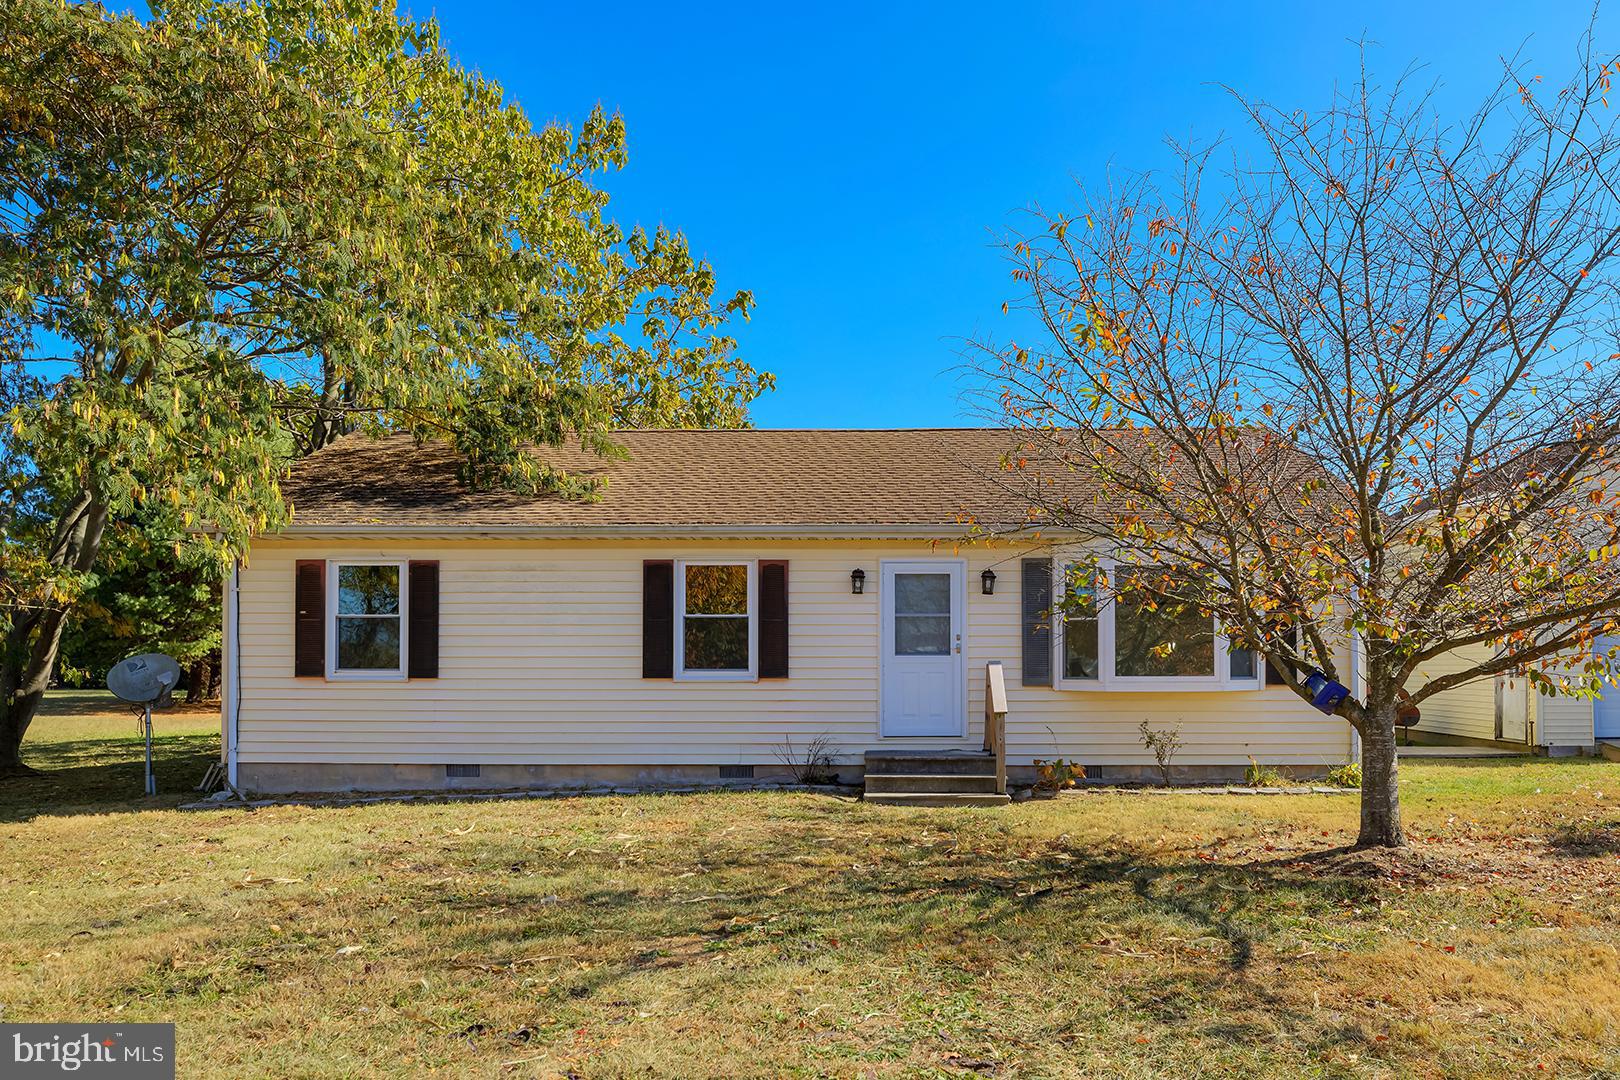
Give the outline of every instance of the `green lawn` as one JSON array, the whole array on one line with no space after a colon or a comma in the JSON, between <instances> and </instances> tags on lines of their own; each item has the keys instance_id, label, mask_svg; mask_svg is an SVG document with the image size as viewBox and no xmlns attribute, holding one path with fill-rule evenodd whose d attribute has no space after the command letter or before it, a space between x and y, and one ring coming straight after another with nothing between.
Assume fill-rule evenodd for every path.
<instances>
[{"instance_id":1,"label":"green lawn","mask_svg":"<svg viewBox=\"0 0 1620 1080\"><path fill-rule=\"evenodd\" d=\"M25 760L49 775L6 788L0 785L0 822L38 812L65 813L89 808L127 810L143 805L144 745L138 712L105 691L54 691L49 694L25 741ZM154 768L159 784L159 804L170 806L200 798L194 790L210 763L219 757L221 727L218 706L182 706L154 712Z\"/></svg>"},{"instance_id":2,"label":"green lawn","mask_svg":"<svg viewBox=\"0 0 1620 1080\"><path fill-rule=\"evenodd\" d=\"M1352 836L1356 801L1346 796L1081 795L993 810L898 810L810 794L710 794L186 813L172 809L217 751L215 716L160 717L160 799L142 800L135 726L124 714L83 715L100 700L57 701L29 738L33 764L57 774L0 787L0 831L9 857L0 878L0 1000L5 1020L177 1020L182 1075L305 1077L484 1076L1586 1076L1620 1069L1620 765L1589 761L1437 763L1407 768L1404 790L1415 843L1409 856L1365 858L1332 851Z\"/></svg>"}]
</instances>

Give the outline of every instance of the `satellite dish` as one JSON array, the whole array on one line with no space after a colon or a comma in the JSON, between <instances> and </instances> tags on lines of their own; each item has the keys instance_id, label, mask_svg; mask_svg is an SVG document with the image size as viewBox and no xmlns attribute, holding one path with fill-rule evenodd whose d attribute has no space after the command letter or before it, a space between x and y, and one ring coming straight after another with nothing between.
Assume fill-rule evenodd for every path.
<instances>
[{"instance_id":1,"label":"satellite dish","mask_svg":"<svg viewBox=\"0 0 1620 1080\"><path fill-rule=\"evenodd\" d=\"M153 731L151 709L152 704L168 695L179 681L181 669L174 659L164 654L142 654L122 661L110 669L106 680L109 690L122 700L143 706L141 727L145 740L145 793L150 796L157 794L153 769Z\"/></svg>"},{"instance_id":2,"label":"satellite dish","mask_svg":"<svg viewBox=\"0 0 1620 1080\"><path fill-rule=\"evenodd\" d=\"M121 661L110 669L106 680L109 690L122 700L137 704L146 704L158 701L170 692L179 682L181 671L179 664L172 658L164 654L143 654Z\"/></svg>"}]
</instances>

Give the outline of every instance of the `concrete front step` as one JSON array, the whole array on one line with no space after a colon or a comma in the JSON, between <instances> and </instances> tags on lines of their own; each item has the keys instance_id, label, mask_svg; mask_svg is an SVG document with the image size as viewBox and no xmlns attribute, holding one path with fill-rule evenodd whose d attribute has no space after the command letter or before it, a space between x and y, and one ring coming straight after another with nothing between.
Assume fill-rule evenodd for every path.
<instances>
[{"instance_id":1,"label":"concrete front step","mask_svg":"<svg viewBox=\"0 0 1620 1080\"><path fill-rule=\"evenodd\" d=\"M918 775L928 774L973 775L994 774L995 760L993 755L978 752L933 750L935 751L886 751L868 752L864 757L865 772L868 777L877 774L895 774Z\"/></svg>"},{"instance_id":2,"label":"concrete front step","mask_svg":"<svg viewBox=\"0 0 1620 1080\"><path fill-rule=\"evenodd\" d=\"M1007 794L975 792L891 792L875 793L868 791L863 797L865 802L881 805L932 807L957 806L1001 806L1011 801Z\"/></svg>"},{"instance_id":3,"label":"concrete front step","mask_svg":"<svg viewBox=\"0 0 1620 1080\"><path fill-rule=\"evenodd\" d=\"M995 774L887 773L868 773L865 778L865 790L867 794L908 793L941 794L972 793L996 794L996 778Z\"/></svg>"}]
</instances>

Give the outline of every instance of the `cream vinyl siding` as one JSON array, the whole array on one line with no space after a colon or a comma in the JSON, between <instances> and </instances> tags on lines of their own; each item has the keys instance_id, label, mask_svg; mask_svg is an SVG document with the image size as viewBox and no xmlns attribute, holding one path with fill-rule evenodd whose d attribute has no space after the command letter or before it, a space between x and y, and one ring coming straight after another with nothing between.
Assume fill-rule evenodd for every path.
<instances>
[{"instance_id":1,"label":"cream vinyl siding","mask_svg":"<svg viewBox=\"0 0 1620 1080\"><path fill-rule=\"evenodd\" d=\"M1538 744L1551 747L1564 746L1590 748L1595 744L1594 727L1594 704L1592 700L1565 696L1549 697L1534 694L1532 701L1536 719L1536 739Z\"/></svg>"},{"instance_id":2,"label":"cream vinyl siding","mask_svg":"<svg viewBox=\"0 0 1620 1080\"><path fill-rule=\"evenodd\" d=\"M1494 679L1486 676L1421 701L1421 720L1415 730L1480 739L1496 739L1496 715ZM1409 689L1420 688L1424 683L1462 670L1490 659L1493 653L1487 645L1478 645L1446 653L1420 666L1408 683ZM1535 722L1537 702L1531 698L1531 723Z\"/></svg>"},{"instance_id":3,"label":"cream vinyl siding","mask_svg":"<svg viewBox=\"0 0 1620 1080\"><path fill-rule=\"evenodd\" d=\"M1594 700L1565 695L1547 696L1532 692L1531 697L1533 714L1535 721L1535 741L1537 745L1549 747L1570 747L1588 749L1595 747ZM1578 665L1572 664L1555 670L1572 677L1576 674Z\"/></svg>"},{"instance_id":4,"label":"cream vinyl siding","mask_svg":"<svg viewBox=\"0 0 1620 1080\"><path fill-rule=\"evenodd\" d=\"M982 740L984 665L991 659L1005 663L1009 695L1008 750L1012 765L1056 755L1096 764L1152 764L1136 730L1141 721L1183 728L1178 764L1329 763L1346 761L1351 745L1348 724L1315 712L1283 690L1218 693L1082 693L1023 687L1020 682L1020 549L975 547L957 552L923 543L803 542L331 542L266 540L257 544L240 580L241 702L237 726L238 759L245 763L774 764L782 742L830 735L845 760L857 761L865 750L931 747L977 748ZM641 679L643 559L789 559L790 679L739 682ZM300 558L434 559L440 563L440 678L402 682L293 677L293 563ZM965 649L968 687L968 737L959 739L881 739L878 734L879 567L883 559L964 558L967 584ZM1000 576L994 596L981 595L979 574L989 566ZM851 595L849 575L858 566L868 573L865 594Z\"/></svg>"},{"instance_id":5,"label":"cream vinyl siding","mask_svg":"<svg viewBox=\"0 0 1620 1080\"><path fill-rule=\"evenodd\" d=\"M1417 730L1490 740L1497 738L1496 719L1495 679L1483 678L1437 695L1422 702L1422 720ZM1589 747L1593 745L1593 703L1589 700L1566 696L1546 696L1532 690L1529 696L1529 718L1532 745ZM1457 671L1489 659L1492 655L1489 646L1480 645L1452 652L1423 666L1413 684Z\"/></svg>"}]
</instances>

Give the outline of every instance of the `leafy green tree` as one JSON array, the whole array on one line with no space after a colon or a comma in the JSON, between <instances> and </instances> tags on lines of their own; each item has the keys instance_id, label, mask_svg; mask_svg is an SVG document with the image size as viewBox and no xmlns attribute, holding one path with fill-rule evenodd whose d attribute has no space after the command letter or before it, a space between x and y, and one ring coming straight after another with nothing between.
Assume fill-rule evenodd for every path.
<instances>
[{"instance_id":1,"label":"leafy green tree","mask_svg":"<svg viewBox=\"0 0 1620 1080\"><path fill-rule=\"evenodd\" d=\"M724 323L750 310L749 293L716 300L714 274L675 232L624 231L610 220L599 177L627 160L622 121L595 111L577 129L532 126L495 83L454 66L432 26L357 0L159 1L146 21L52 0L15 0L0 7L0 346L6 350L5 506L0 571L5 643L0 662L0 771L21 771L20 743L54 669L67 616L95 578L107 523L162 509L225 562L288 517L277 486L287 458L349 429L393 429L453 444L470 483L587 494L585 485L546 467L523 447L573 439L612 454L611 427L624 422L735 426L771 380L738 358Z\"/></svg>"},{"instance_id":2,"label":"leafy green tree","mask_svg":"<svg viewBox=\"0 0 1620 1080\"><path fill-rule=\"evenodd\" d=\"M146 515L108 525L98 561L96 581L80 598L65 629L58 675L64 681L81 685L102 686L108 669L129 655L141 652L163 652L176 658L182 665L187 701L201 701L213 696L219 677L222 582L217 561L206 545L195 544L159 516Z\"/></svg>"}]
</instances>

